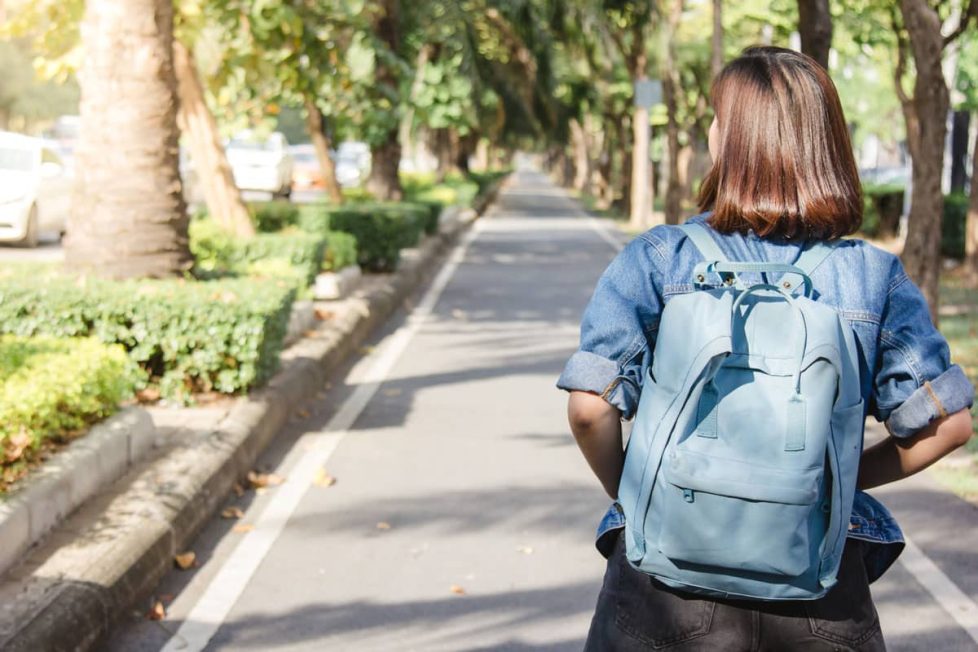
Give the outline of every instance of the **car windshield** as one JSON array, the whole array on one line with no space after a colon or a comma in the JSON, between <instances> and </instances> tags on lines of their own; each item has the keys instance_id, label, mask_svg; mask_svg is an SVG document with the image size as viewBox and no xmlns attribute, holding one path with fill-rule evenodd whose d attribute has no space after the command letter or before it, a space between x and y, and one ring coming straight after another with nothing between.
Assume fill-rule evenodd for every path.
<instances>
[{"instance_id":1,"label":"car windshield","mask_svg":"<svg viewBox=\"0 0 978 652\"><path fill-rule=\"evenodd\" d=\"M29 149L12 147L0 147L0 170L4 170L20 172L32 172L34 165L34 158L33 151Z\"/></svg>"}]
</instances>

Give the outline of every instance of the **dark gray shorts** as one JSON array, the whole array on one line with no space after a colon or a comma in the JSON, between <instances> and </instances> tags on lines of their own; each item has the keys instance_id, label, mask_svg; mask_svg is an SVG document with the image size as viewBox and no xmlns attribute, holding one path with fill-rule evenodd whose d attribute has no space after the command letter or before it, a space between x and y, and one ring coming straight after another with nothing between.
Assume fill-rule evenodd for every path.
<instances>
[{"instance_id":1,"label":"dark gray shorts","mask_svg":"<svg viewBox=\"0 0 978 652\"><path fill-rule=\"evenodd\" d=\"M608 564L585 649L591 652L648 650L748 652L761 651L847 651L874 652L886 650L877 613L871 597L859 541L848 540L838 576L840 580L825 597L814 601L780 602L716 601L672 590L631 566L625 557L623 538L619 537Z\"/></svg>"}]
</instances>

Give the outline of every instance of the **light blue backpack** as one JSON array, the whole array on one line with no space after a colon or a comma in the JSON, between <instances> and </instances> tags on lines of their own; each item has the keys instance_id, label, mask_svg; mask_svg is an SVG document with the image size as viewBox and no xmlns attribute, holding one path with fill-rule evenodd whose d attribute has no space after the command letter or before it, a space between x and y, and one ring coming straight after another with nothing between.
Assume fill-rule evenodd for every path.
<instances>
[{"instance_id":1,"label":"light blue backpack","mask_svg":"<svg viewBox=\"0 0 978 652\"><path fill-rule=\"evenodd\" d=\"M626 519L626 555L632 565L672 587L718 597L776 600L817 599L835 583L849 524L865 423L855 339L851 327L832 307L812 301L811 273L834 250L831 244L817 243L805 250L794 265L728 262L703 225L687 224L682 227L706 259L693 271L695 291L671 298L662 312L651 369L647 372L627 450L619 497ZM747 287L738 275L747 272L763 273L768 282Z\"/></svg>"}]
</instances>

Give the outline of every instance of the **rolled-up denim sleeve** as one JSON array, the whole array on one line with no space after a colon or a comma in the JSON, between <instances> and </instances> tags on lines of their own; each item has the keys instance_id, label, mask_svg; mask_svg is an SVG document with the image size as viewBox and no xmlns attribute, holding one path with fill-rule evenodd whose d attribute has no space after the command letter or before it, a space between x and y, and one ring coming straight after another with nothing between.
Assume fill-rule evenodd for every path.
<instances>
[{"instance_id":1,"label":"rolled-up denim sleeve","mask_svg":"<svg viewBox=\"0 0 978 652\"><path fill-rule=\"evenodd\" d=\"M948 343L932 322L926 301L918 288L908 277L900 264L895 262L886 308L881 322L879 367L874 381L873 412L877 419L885 421L891 434L900 438L912 436L934 420L970 407L976 391L962 369L951 362Z\"/></svg>"},{"instance_id":2,"label":"rolled-up denim sleeve","mask_svg":"<svg viewBox=\"0 0 978 652\"><path fill-rule=\"evenodd\" d=\"M600 278L582 318L579 350L571 356L557 382L557 388L569 391L586 391L599 395L620 410L623 418L630 419L636 409L644 372L650 362L651 350L661 311L662 301L658 286L658 254L649 242L640 236L627 245L611 263Z\"/></svg>"}]
</instances>

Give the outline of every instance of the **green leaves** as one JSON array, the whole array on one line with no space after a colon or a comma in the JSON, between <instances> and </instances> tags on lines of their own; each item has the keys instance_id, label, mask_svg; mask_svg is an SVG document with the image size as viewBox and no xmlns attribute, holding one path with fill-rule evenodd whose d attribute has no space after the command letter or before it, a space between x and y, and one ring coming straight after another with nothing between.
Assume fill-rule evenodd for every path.
<instances>
[{"instance_id":1,"label":"green leaves","mask_svg":"<svg viewBox=\"0 0 978 652\"><path fill-rule=\"evenodd\" d=\"M142 382L142 373L119 346L106 346L92 338L77 339L0 336L0 431L0 491L6 483L10 467L18 467L47 439L68 437L92 423L113 413L122 401L131 397L135 388Z\"/></svg>"},{"instance_id":2,"label":"green leaves","mask_svg":"<svg viewBox=\"0 0 978 652\"><path fill-rule=\"evenodd\" d=\"M181 400L194 391L240 392L264 381L276 369L295 291L292 285L276 281L249 279L207 282L163 281L114 282L86 279L82 283L66 277L49 278L43 287L25 278L12 277L0 281L0 332L24 336L45 335L60 337L94 336L105 344L120 344L166 397Z\"/></svg>"}]
</instances>

